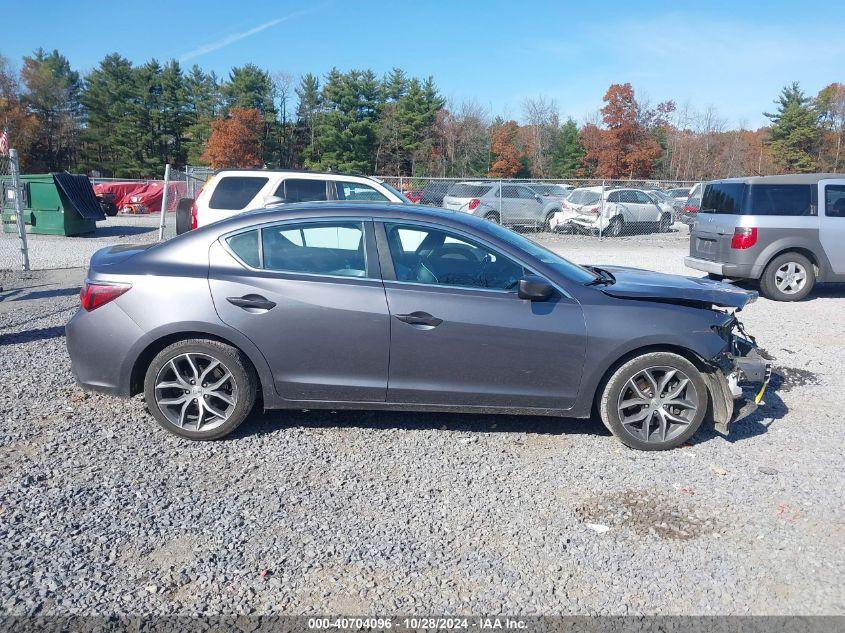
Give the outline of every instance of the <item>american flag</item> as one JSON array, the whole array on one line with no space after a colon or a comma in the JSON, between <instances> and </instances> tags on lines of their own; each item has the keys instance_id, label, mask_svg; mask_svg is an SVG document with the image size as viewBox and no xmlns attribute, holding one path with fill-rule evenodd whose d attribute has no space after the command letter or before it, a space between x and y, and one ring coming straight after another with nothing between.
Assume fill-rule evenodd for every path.
<instances>
[{"instance_id":1,"label":"american flag","mask_svg":"<svg viewBox=\"0 0 845 633\"><path fill-rule=\"evenodd\" d=\"M0 155L4 156L8 155L9 146L8 137L8 132L6 128L4 128L2 134L0 134Z\"/></svg>"}]
</instances>

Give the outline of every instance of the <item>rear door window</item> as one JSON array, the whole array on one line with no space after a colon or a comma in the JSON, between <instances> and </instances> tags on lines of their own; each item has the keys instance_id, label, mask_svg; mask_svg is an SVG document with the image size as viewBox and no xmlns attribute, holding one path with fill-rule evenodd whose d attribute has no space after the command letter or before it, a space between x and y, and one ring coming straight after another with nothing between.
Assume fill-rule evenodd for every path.
<instances>
[{"instance_id":1,"label":"rear door window","mask_svg":"<svg viewBox=\"0 0 845 633\"><path fill-rule=\"evenodd\" d=\"M209 201L209 208L227 210L243 210L248 205L264 186L268 182L268 178L264 177L234 176L228 176L220 179L215 188Z\"/></svg>"},{"instance_id":2,"label":"rear door window","mask_svg":"<svg viewBox=\"0 0 845 633\"><path fill-rule=\"evenodd\" d=\"M324 201L328 199L326 181L317 179L306 179L288 178L283 181L277 189L275 195L286 200L288 202L297 202Z\"/></svg>"},{"instance_id":3,"label":"rear door window","mask_svg":"<svg viewBox=\"0 0 845 633\"><path fill-rule=\"evenodd\" d=\"M813 214L812 195L812 187L808 185L753 185L750 189L750 196L749 215L786 216L805 216Z\"/></svg>"},{"instance_id":4,"label":"rear door window","mask_svg":"<svg viewBox=\"0 0 845 633\"><path fill-rule=\"evenodd\" d=\"M364 230L361 222L338 221L321 223L289 224L266 227L261 230L264 268L268 270L339 276L366 277L366 263L363 239Z\"/></svg>"}]
</instances>

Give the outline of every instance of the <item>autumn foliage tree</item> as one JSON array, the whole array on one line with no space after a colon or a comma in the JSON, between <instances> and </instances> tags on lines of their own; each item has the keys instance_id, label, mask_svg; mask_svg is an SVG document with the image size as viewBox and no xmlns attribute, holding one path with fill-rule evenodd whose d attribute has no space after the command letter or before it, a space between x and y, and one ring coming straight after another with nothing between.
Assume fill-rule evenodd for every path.
<instances>
[{"instance_id":1,"label":"autumn foliage tree","mask_svg":"<svg viewBox=\"0 0 845 633\"><path fill-rule=\"evenodd\" d=\"M605 104L601 109L603 128L593 124L585 125L582 131L582 142L587 150L584 160L594 176L604 178L649 178L654 170L656 161L664 151L644 122L659 123L659 112L668 108L668 104L662 104L656 112L642 111L635 98L633 89L630 84L612 84L603 98Z\"/></svg>"},{"instance_id":2,"label":"autumn foliage tree","mask_svg":"<svg viewBox=\"0 0 845 633\"><path fill-rule=\"evenodd\" d=\"M216 119L211 123L211 135L201 159L215 169L260 167L262 163L261 154L261 142L263 130L263 121L261 112L255 108L244 108L234 107L230 109L228 117Z\"/></svg>"},{"instance_id":3,"label":"autumn foliage tree","mask_svg":"<svg viewBox=\"0 0 845 633\"><path fill-rule=\"evenodd\" d=\"M520 129L516 121L511 120L494 126L491 139L492 164L488 176L502 178L515 178L524 170L523 160L527 155L517 146Z\"/></svg>"}]
</instances>

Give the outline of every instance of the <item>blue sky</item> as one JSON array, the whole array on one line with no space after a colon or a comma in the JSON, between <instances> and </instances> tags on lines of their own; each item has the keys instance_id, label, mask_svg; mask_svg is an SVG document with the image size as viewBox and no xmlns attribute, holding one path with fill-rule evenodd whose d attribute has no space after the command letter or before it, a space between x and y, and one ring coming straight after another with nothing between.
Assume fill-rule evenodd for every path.
<instances>
[{"instance_id":1,"label":"blue sky","mask_svg":"<svg viewBox=\"0 0 845 633\"><path fill-rule=\"evenodd\" d=\"M762 116L785 83L797 80L811 95L832 81L845 81L845 46L840 15L829 2L620 2L599 3L467 1L437 2L422 0L413 3L335 0L221 3L206 1L64 2L11 0L4 10L0 52L18 66L21 56L39 47L60 49L81 72L95 67L106 54L117 51L136 63L174 58L226 75L231 66L252 62L272 71L324 73L331 68L371 68L382 74L396 65L417 76L433 75L443 94L454 101L473 99L497 114L520 119L523 98L542 95L555 99L562 113L582 121L596 111L609 84L628 81L653 103L669 98L699 108L712 104L729 123L755 127L768 121Z\"/></svg>"}]
</instances>

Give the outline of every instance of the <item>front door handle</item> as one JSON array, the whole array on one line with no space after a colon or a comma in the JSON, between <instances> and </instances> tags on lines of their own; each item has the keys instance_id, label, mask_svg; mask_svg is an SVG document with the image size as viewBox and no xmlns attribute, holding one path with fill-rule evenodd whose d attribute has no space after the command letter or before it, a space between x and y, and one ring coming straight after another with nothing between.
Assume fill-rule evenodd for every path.
<instances>
[{"instance_id":1,"label":"front door handle","mask_svg":"<svg viewBox=\"0 0 845 633\"><path fill-rule=\"evenodd\" d=\"M260 295L249 294L241 297L228 297L227 301L236 306L246 309L270 310L276 306L276 303L268 300L264 297Z\"/></svg>"},{"instance_id":2,"label":"front door handle","mask_svg":"<svg viewBox=\"0 0 845 633\"><path fill-rule=\"evenodd\" d=\"M416 311L409 314L401 314L395 315L395 318L411 325L416 325L432 327L436 327L444 321L426 312Z\"/></svg>"}]
</instances>

